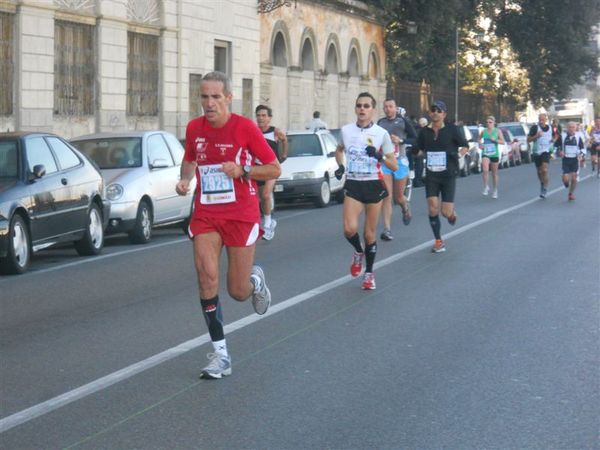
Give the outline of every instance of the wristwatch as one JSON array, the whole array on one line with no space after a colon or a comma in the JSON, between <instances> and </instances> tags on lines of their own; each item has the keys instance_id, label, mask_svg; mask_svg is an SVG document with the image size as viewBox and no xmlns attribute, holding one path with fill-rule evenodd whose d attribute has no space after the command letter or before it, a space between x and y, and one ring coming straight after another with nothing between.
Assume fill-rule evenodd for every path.
<instances>
[{"instance_id":1,"label":"wristwatch","mask_svg":"<svg viewBox=\"0 0 600 450\"><path fill-rule=\"evenodd\" d=\"M245 176L249 178L251 167L250 165L243 165L242 168L244 175Z\"/></svg>"}]
</instances>

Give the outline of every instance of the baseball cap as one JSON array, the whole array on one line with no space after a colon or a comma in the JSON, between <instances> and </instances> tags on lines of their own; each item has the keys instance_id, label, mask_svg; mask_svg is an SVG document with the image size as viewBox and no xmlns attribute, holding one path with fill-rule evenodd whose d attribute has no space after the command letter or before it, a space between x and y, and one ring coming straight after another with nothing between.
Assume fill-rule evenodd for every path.
<instances>
[{"instance_id":1,"label":"baseball cap","mask_svg":"<svg viewBox=\"0 0 600 450\"><path fill-rule=\"evenodd\" d=\"M442 112L446 112L447 114L447 108L446 103L440 100L436 100L432 105L432 107L436 107L440 109Z\"/></svg>"}]
</instances>

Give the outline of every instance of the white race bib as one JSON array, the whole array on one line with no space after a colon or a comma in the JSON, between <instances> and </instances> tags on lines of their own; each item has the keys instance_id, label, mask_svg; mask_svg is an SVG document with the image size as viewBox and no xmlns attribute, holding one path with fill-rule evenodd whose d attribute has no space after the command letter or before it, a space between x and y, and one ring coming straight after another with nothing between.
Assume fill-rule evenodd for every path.
<instances>
[{"instance_id":1,"label":"white race bib","mask_svg":"<svg viewBox=\"0 0 600 450\"><path fill-rule=\"evenodd\" d=\"M565 145L565 157L575 157L577 156L578 146L576 145Z\"/></svg>"},{"instance_id":2,"label":"white race bib","mask_svg":"<svg viewBox=\"0 0 600 450\"><path fill-rule=\"evenodd\" d=\"M496 145L492 143L493 144L484 144L483 154L486 155L492 155L496 154Z\"/></svg>"},{"instance_id":3,"label":"white race bib","mask_svg":"<svg viewBox=\"0 0 600 450\"><path fill-rule=\"evenodd\" d=\"M223 171L221 164L199 166L200 176L200 204L218 204L235 202L236 199L233 179L226 175Z\"/></svg>"},{"instance_id":4,"label":"white race bib","mask_svg":"<svg viewBox=\"0 0 600 450\"><path fill-rule=\"evenodd\" d=\"M550 143L540 142L538 142L537 149L538 147L538 152L536 153L542 154L540 153L548 152L550 147Z\"/></svg>"},{"instance_id":5,"label":"white race bib","mask_svg":"<svg viewBox=\"0 0 600 450\"><path fill-rule=\"evenodd\" d=\"M427 169L433 172L440 172L446 170L447 166L446 156L446 152L438 151L427 151Z\"/></svg>"}]
</instances>

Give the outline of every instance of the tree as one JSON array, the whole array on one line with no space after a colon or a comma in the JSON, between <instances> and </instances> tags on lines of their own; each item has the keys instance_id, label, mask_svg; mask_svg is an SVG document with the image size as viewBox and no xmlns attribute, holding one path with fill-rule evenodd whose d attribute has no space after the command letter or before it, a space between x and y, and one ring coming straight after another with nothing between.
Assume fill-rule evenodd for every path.
<instances>
[{"instance_id":1,"label":"tree","mask_svg":"<svg viewBox=\"0 0 600 450\"><path fill-rule=\"evenodd\" d=\"M600 22L600 2L596 0L521 0L503 4L499 17L497 31L500 36L506 36L516 53L521 66L526 69L529 76L529 97L535 104L547 104L553 98L562 98L567 97L572 86L581 82L589 76L598 76L599 71L597 55L587 44L593 26Z\"/></svg>"},{"instance_id":2,"label":"tree","mask_svg":"<svg viewBox=\"0 0 600 450\"><path fill-rule=\"evenodd\" d=\"M393 82L399 79L418 81L423 80L433 84L450 84L454 79L455 44L454 37L458 26L461 35L460 73L468 88L476 93L491 90L499 93L499 98L510 98L522 103L527 98L538 104L547 103L553 98L562 98L568 96L570 88L588 77L599 76L598 54L587 45L592 27L600 22L600 0L415 0L365 0L379 12L386 24L386 42L388 79ZM475 43L472 32L477 32L478 21L482 18L497 18L488 34L487 43ZM416 35L408 34L407 22L415 22L418 30ZM470 52L480 56L475 64L470 64L467 59Z\"/></svg>"},{"instance_id":3,"label":"tree","mask_svg":"<svg viewBox=\"0 0 600 450\"><path fill-rule=\"evenodd\" d=\"M367 2L375 7L386 20L386 48L388 56L388 74L392 80L396 78L418 81L424 80L436 84L447 84L453 80L453 73L450 69L455 59L455 28L473 21L473 13L477 0L464 1L458 0L371 0ZM408 22L414 23L417 27L417 34L409 34Z\"/></svg>"}]
</instances>

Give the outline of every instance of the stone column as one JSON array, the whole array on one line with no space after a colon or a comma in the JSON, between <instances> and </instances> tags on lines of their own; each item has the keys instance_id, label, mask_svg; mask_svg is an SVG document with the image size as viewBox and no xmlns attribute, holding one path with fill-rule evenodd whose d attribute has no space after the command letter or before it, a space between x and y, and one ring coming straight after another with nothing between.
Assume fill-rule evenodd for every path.
<instances>
[{"instance_id":1,"label":"stone column","mask_svg":"<svg viewBox=\"0 0 600 450\"><path fill-rule=\"evenodd\" d=\"M127 95L127 26L125 22L104 18L100 18L97 26L98 44L98 83L100 87L98 94L97 130L101 132L127 131L126 103Z\"/></svg>"}]
</instances>

